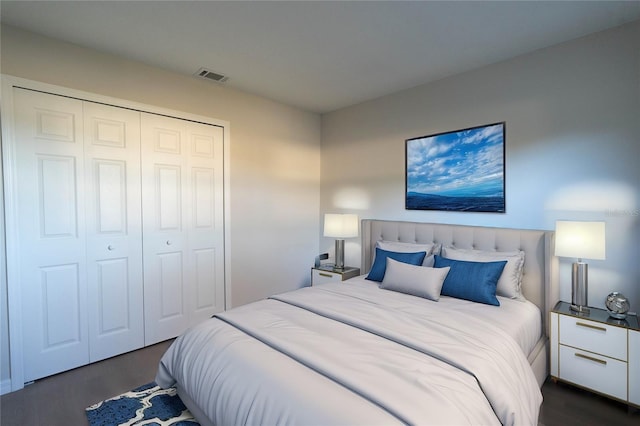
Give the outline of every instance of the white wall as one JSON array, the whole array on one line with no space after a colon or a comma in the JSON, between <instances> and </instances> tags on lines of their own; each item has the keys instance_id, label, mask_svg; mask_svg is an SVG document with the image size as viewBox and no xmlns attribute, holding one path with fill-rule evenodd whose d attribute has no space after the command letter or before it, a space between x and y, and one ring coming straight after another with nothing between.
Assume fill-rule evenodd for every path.
<instances>
[{"instance_id":1,"label":"white wall","mask_svg":"<svg viewBox=\"0 0 640 426\"><path fill-rule=\"evenodd\" d=\"M230 187L231 263L231 282L232 304L236 306L309 284L311 266L318 249L320 150L320 116L207 81L168 72L142 64L43 37L3 25L1 36L1 73L113 97L229 121L231 129ZM0 291L1 360L0 380L8 380L8 347L6 315L6 285Z\"/></svg>"},{"instance_id":2,"label":"white wall","mask_svg":"<svg viewBox=\"0 0 640 426\"><path fill-rule=\"evenodd\" d=\"M640 91L640 21L628 25L534 52L520 57L337 111L322 117L321 212L354 212L365 218L392 219L535 229L553 229L557 219L606 221L607 255L606 261L589 261L590 305L604 307L604 296L615 289L630 297L633 311L640 310ZM405 139L490 123L506 120L506 214L406 211L404 206ZM561 260L560 280L563 300L570 300L570 262ZM356 239L348 242L345 249L346 264L360 265L360 250ZM321 238L321 249L332 251L332 239Z\"/></svg>"}]
</instances>

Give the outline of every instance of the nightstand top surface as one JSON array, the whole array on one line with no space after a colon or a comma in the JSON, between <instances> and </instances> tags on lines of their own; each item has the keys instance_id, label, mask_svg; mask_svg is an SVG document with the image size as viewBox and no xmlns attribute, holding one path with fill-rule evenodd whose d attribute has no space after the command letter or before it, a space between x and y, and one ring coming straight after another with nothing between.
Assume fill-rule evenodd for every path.
<instances>
[{"instance_id":1,"label":"nightstand top surface","mask_svg":"<svg viewBox=\"0 0 640 426\"><path fill-rule=\"evenodd\" d=\"M359 270L359 268L352 267L346 266L345 267L341 269L337 269L332 265L322 265L318 267L312 267L312 269L322 270L328 272L344 274L349 272Z\"/></svg>"},{"instance_id":2,"label":"nightstand top surface","mask_svg":"<svg viewBox=\"0 0 640 426\"><path fill-rule=\"evenodd\" d=\"M616 319L610 316L609 315L608 311L598 308L589 307L590 313L588 314L580 314L571 310L570 307L570 303L560 301L557 303L552 312L590 320L606 324L640 331L640 327L637 315L629 315L623 320Z\"/></svg>"}]
</instances>

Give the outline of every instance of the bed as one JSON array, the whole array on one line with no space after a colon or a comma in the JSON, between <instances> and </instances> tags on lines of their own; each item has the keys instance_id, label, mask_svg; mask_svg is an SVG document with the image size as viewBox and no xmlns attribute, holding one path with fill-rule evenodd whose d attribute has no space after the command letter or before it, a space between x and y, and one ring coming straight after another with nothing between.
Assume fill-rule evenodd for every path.
<instances>
[{"instance_id":1,"label":"bed","mask_svg":"<svg viewBox=\"0 0 640 426\"><path fill-rule=\"evenodd\" d=\"M176 386L181 399L202 425L253 424L385 424L507 424L511 425L536 424L542 396L539 389L548 374L547 313L559 298L557 282L557 260L552 256L553 232L379 220L362 220L362 275L344 282L304 288L233 309L205 321L176 339L162 358L155 381L162 387ZM479 275L499 277L487 302L467 300L462 296L445 295L444 289L457 291L448 280L474 268L488 266L497 271ZM428 290L402 288L418 278L428 284ZM384 262L382 282L372 280ZM517 294L509 293L516 282L511 275L517 273Z\"/></svg>"}]
</instances>

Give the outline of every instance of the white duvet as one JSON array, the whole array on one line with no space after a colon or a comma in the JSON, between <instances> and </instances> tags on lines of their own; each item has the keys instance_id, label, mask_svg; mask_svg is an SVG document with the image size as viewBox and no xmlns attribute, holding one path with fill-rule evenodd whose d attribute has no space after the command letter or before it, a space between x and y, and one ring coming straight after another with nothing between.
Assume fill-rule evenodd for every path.
<instances>
[{"instance_id":1,"label":"white duvet","mask_svg":"<svg viewBox=\"0 0 640 426\"><path fill-rule=\"evenodd\" d=\"M290 424L301 425L375 424L486 425L536 425L542 397L533 373L522 350L510 336L490 321L460 310L452 313L443 304L381 289L370 283L357 282L346 285L339 283L301 289L228 311L195 327L177 339L162 358L156 380L163 387L178 385L207 417L208 423L219 425L243 424L260 425Z\"/></svg>"}]
</instances>

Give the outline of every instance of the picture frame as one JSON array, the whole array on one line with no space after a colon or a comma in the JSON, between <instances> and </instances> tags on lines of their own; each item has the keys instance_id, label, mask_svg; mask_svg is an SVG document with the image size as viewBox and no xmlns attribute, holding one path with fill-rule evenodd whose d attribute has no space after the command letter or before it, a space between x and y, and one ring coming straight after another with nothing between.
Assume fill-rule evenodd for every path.
<instances>
[{"instance_id":1,"label":"picture frame","mask_svg":"<svg viewBox=\"0 0 640 426\"><path fill-rule=\"evenodd\" d=\"M405 140L405 209L410 210L430 210L447 211L505 213L505 157L506 123L505 121L412 138Z\"/></svg>"}]
</instances>

